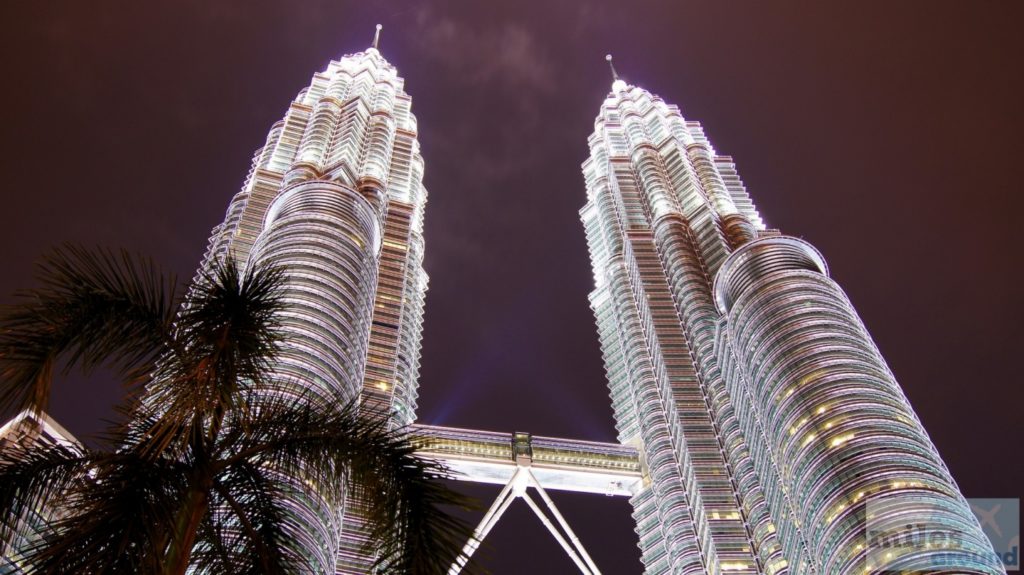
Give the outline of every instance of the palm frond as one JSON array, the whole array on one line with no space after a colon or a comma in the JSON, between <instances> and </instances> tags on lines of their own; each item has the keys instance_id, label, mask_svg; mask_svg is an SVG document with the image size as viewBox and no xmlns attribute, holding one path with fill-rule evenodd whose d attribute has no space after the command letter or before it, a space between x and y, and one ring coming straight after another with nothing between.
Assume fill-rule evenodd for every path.
<instances>
[{"instance_id":1,"label":"palm frond","mask_svg":"<svg viewBox=\"0 0 1024 575\"><path fill-rule=\"evenodd\" d=\"M147 388L145 401L137 406L140 411L132 419L149 421L148 429L137 437L144 442L149 453L203 449L219 432L225 413L242 408L253 387L264 381L277 354L280 337L277 315L281 308L280 296L281 272L269 267L251 267L243 274L232 258L215 263L201 274L190 290L185 303L175 322L175 340L179 342L173 353L162 358Z\"/></svg>"},{"instance_id":2,"label":"palm frond","mask_svg":"<svg viewBox=\"0 0 1024 575\"><path fill-rule=\"evenodd\" d=\"M168 410L166 404L151 394L133 398L116 408L121 417L121 421L111 426L101 437L109 445L116 446L120 450L132 451L140 456L155 458L172 458L184 461L190 457L188 442L181 439L188 435L192 419L173 416L181 411Z\"/></svg>"},{"instance_id":3,"label":"palm frond","mask_svg":"<svg viewBox=\"0 0 1024 575\"><path fill-rule=\"evenodd\" d=\"M34 516L45 518L51 515L60 508L68 493L81 481L95 457L79 448L60 444L49 446L35 444L31 445L13 444L0 450L0 548L12 541L15 533L37 520Z\"/></svg>"},{"instance_id":4,"label":"palm frond","mask_svg":"<svg viewBox=\"0 0 1024 575\"><path fill-rule=\"evenodd\" d=\"M211 269L203 272L192 288L188 302L179 319L180 338L188 343L192 355L205 361L206 376L215 376L228 382L229 386L226 391L233 391L232 385L239 380L253 385L263 382L273 361L276 357L281 336L278 316L283 306L281 298L283 279L282 270L265 266L250 266L243 275L233 257L214 263Z\"/></svg>"},{"instance_id":5,"label":"palm frond","mask_svg":"<svg viewBox=\"0 0 1024 575\"><path fill-rule=\"evenodd\" d=\"M247 396L247 392L265 380L276 357L281 336L277 317L282 307L280 298L281 272L271 267L249 267L243 275L233 259L227 258L203 272L191 288L185 304L176 321L175 338L182 343L175 355L163 359L147 390L149 403L161 407L154 435L168 437L180 432L182 422L220 420L223 414L238 407L237 402Z\"/></svg>"},{"instance_id":6,"label":"palm frond","mask_svg":"<svg viewBox=\"0 0 1024 575\"><path fill-rule=\"evenodd\" d=\"M237 558L237 548L230 544L233 536L233 528L218 520L218 513L215 511L205 516L199 528L196 545L192 553L191 559L193 572L198 574L215 573L219 575L241 575L245 573ZM220 501L214 501L212 506L215 510L221 507Z\"/></svg>"},{"instance_id":7,"label":"palm frond","mask_svg":"<svg viewBox=\"0 0 1024 575\"><path fill-rule=\"evenodd\" d=\"M229 466L244 462L264 466L290 476L301 477L327 494L344 486L367 503L373 550L381 566L394 573L423 574L446 573L473 531L465 522L448 512L450 507L475 508L471 500L451 490L441 479L448 473L442 464L417 457L413 446L404 432L388 430L385 422L377 418L360 416L355 402L339 409L332 406L322 407L303 398L282 395L260 403L260 415L245 432L234 436L237 446L225 460Z\"/></svg>"},{"instance_id":8,"label":"palm frond","mask_svg":"<svg viewBox=\"0 0 1024 575\"><path fill-rule=\"evenodd\" d=\"M89 480L66 496L61 509L62 517L52 525L41 541L25 553L33 573L50 574L83 573L155 573L159 571L175 518L179 512L188 483L188 468L177 462L144 458L132 453L116 453L94 458L89 468Z\"/></svg>"},{"instance_id":9,"label":"palm frond","mask_svg":"<svg viewBox=\"0 0 1024 575\"><path fill-rule=\"evenodd\" d=\"M308 566L296 547L295 535L302 529L286 505L287 492L296 490L288 485L286 478L264 467L241 463L219 476L213 484L212 513L215 540L201 539L198 546L204 552L194 554L194 566L210 572L223 573L225 567L224 562L229 561L231 571L241 573L288 574L308 571Z\"/></svg>"},{"instance_id":10,"label":"palm frond","mask_svg":"<svg viewBox=\"0 0 1024 575\"><path fill-rule=\"evenodd\" d=\"M151 261L128 253L102 249L90 250L66 244L45 257L37 270L40 287L18 292L17 303L0 310L0 410L19 411L28 408L38 412L46 408L54 367L60 359L66 359L66 370L78 367L88 371L102 364L112 365L129 381L139 380L148 373L155 358L165 351L171 340L171 325L178 303L174 279L158 270Z\"/></svg>"},{"instance_id":11,"label":"palm frond","mask_svg":"<svg viewBox=\"0 0 1024 575\"><path fill-rule=\"evenodd\" d=\"M371 540L379 543L377 566L385 573L422 575L447 573L457 557L461 556L463 547L473 534L472 528L461 519L447 512L438 511L453 507L468 510L479 510L477 502L450 489L442 480L448 474L446 468L438 462L415 457L410 447L403 447L381 460L384 465L371 475L366 491L376 486L384 501L371 506ZM471 560L461 571L468 574L478 572L480 566Z\"/></svg>"}]
</instances>

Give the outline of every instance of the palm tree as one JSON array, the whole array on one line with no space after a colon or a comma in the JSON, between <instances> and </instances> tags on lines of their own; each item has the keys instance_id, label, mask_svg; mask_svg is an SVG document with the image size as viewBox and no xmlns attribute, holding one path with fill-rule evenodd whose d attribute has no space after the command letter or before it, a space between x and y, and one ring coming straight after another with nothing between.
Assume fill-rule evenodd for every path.
<instances>
[{"instance_id":1,"label":"palm tree","mask_svg":"<svg viewBox=\"0 0 1024 575\"><path fill-rule=\"evenodd\" d=\"M281 339L279 324L281 272L266 267L240 271L231 258L210 268L184 293L148 260L109 251L65 247L48 256L40 267L41 287L20 293L19 303L0 314L0 411L45 411L55 370L112 368L129 390L120 411L125 422L112 425L97 448L15 446L0 453L0 541L7 541L20 520L45 505L60 508L60 516L25 554L32 573L123 573L182 574L190 569L218 573L296 573L310 570L296 537L307 518L292 503L312 490L326 502L339 502L348 490L357 490L369 505L368 522L379 567L389 573L445 573L471 531L445 507L468 503L437 480L447 471L438 463L419 459L403 430L392 431L379 419L360 417L354 404L339 408L287 392L302 387L278 381L272 369Z\"/></svg>"}]
</instances>

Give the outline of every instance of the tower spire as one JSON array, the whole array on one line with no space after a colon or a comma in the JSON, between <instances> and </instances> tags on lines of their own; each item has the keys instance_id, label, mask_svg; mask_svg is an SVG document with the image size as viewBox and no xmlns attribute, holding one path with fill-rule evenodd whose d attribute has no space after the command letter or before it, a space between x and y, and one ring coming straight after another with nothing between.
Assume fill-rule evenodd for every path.
<instances>
[{"instance_id":1,"label":"tower spire","mask_svg":"<svg viewBox=\"0 0 1024 575\"><path fill-rule=\"evenodd\" d=\"M375 27L375 32L372 44L372 48L377 49L379 44L380 33L382 29L382 25L378 23Z\"/></svg>"},{"instance_id":2,"label":"tower spire","mask_svg":"<svg viewBox=\"0 0 1024 575\"><path fill-rule=\"evenodd\" d=\"M610 67L613 78L613 81L619 81L620 79L614 66L613 61L613 56L610 54L606 54L606 60Z\"/></svg>"}]
</instances>

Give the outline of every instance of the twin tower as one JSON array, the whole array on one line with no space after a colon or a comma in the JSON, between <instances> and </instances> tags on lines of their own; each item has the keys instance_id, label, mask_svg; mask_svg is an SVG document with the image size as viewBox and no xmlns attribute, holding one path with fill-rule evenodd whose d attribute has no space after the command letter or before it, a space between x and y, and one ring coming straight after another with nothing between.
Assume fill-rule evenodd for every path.
<instances>
[{"instance_id":1,"label":"twin tower","mask_svg":"<svg viewBox=\"0 0 1024 575\"><path fill-rule=\"evenodd\" d=\"M729 157L717 154L698 123L685 120L677 107L617 78L599 110L583 169L587 201L580 212L596 279L590 300L597 322L619 439L605 454L634 453L639 479L626 488L632 504L645 574L831 574L918 572L1003 573L976 519L844 292L831 278L822 255L805 241L765 228ZM286 269L285 349L277 368L285 381L300 382L325 403L361 398L361 408L402 427L415 422L419 357L427 277L423 268L424 168L411 101L395 68L382 57L375 46L332 62L296 97L255 155L249 175L210 240L204 262L232 256L245 266L265 261ZM308 487L293 503L300 530L294 537L315 573L366 573L358 500L338 509ZM588 558L577 563L585 574L599 572ZM570 448L551 439L552 454Z\"/></svg>"}]
</instances>

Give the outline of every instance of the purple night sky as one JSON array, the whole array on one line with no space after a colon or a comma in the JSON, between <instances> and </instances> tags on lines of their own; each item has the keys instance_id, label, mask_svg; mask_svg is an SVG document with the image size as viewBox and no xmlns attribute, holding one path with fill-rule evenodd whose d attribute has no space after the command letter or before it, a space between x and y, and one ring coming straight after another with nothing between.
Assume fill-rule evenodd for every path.
<instances>
[{"instance_id":1,"label":"purple night sky","mask_svg":"<svg viewBox=\"0 0 1024 575\"><path fill-rule=\"evenodd\" d=\"M404 77L419 124L429 198L426 223L428 291L420 392L421 422L607 441L615 437L595 326L586 298L593 282L578 210L586 200L580 167L598 107L611 85L604 54L612 52L621 76L680 106L687 119L701 121L718 152L731 155L768 225L809 240L824 253L834 276L847 291L967 497L1020 497L1024 478L1019 450L1024 308L1020 228L1024 107L1022 5L1018 3L900 2L815 3L507 2L180 1L176 2L15 0L0 6L0 61L4 69L0 230L0 303L16 289L32 285L32 264L46 249L65 241L129 248L152 256L183 279L191 277L207 239L248 171L251 155L295 95L329 59L367 47L377 21L384 25L381 50ZM601 569L608 574L641 572L627 500L564 493L555 498ZM520 501L491 534L488 565L495 574L572 572L573 565ZM119 395L118 385L96 378L64 381L53 400L52 415L79 437L96 433ZM487 505L498 489L475 487Z\"/></svg>"}]
</instances>

